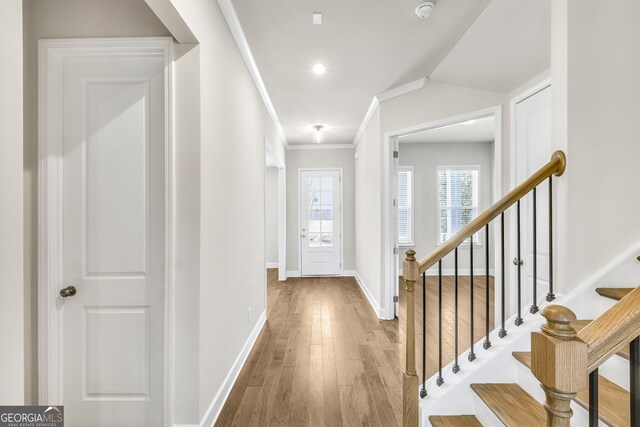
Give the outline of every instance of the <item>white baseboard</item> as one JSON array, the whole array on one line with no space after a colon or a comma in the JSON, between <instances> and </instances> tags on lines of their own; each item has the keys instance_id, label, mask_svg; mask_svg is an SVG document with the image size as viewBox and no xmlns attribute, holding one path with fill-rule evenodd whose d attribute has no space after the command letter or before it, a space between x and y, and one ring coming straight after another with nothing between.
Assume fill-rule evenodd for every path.
<instances>
[{"instance_id":1,"label":"white baseboard","mask_svg":"<svg viewBox=\"0 0 640 427\"><path fill-rule=\"evenodd\" d=\"M378 317L383 318L381 315L381 311L380 307L377 302L372 295L362 279L357 272L354 272L354 276L360 288L366 297L369 303Z\"/></svg>"},{"instance_id":2,"label":"white baseboard","mask_svg":"<svg viewBox=\"0 0 640 427\"><path fill-rule=\"evenodd\" d=\"M172 427L201 427L197 424L173 424Z\"/></svg>"},{"instance_id":3,"label":"white baseboard","mask_svg":"<svg viewBox=\"0 0 640 427\"><path fill-rule=\"evenodd\" d=\"M451 276L455 275L455 269L442 269L442 276ZM438 268L431 268L426 271L427 276L438 276ZM485 269L478 269L474 268L474 276L483 276L487 273ZM468 276L470 272L470 269L458 269L458 274L462 276ZM495 273L494 269L489 269L490 275L495 277Z\"/></svg>"},{"instance_id":4,"label":"white baseboard","mask_svg":"<svg viewBox=\"0 0 640 427\"><path fill-rule=\"evenodd\" d=\"M276 260L276 262L267 262L266 264L266 268L271 269L275 269L279 268L279 264Z\"/></svg>"},{"instance_id":5,"label":"white baseboard","mask_svg":"<svg viewBox=\"0 0 640 427\"><path fill-rule=\"evenodd\" d=\"M353 270L343 270L341 276L346 277L355 277L357 273ZM286 271L287 277L302 277L300 271ZM326 277L324 276L308 276L311 277ZM332 277L330 276L325 276L328 277Z\"/></svg>"},{"instance_id":6,"label":"white baseboard","mask_svg":"<svg viewBox=\"0 0 640 427\"><path fill-rule=\"evenodd\" d=\"M254 345L256 340L266 321L266 311L263 311L256 324L227 375L223 383L218 392L212 401L200 424L200 427L212 427L216 421L243 366L250 352Z\"/></svg>"}]
</instances>

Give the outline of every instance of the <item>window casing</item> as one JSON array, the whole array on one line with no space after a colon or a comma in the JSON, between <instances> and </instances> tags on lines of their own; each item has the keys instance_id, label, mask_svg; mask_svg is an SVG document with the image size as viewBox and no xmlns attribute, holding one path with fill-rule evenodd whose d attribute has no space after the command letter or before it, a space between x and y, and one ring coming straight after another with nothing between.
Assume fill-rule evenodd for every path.
<instances>
[{"instance_id":1,"label":"window casing","mask_svg":"<svg viewBox=\"0 0 640 427\"><path fill-rule=\"evenodd\" d=\"M414 246L413 235L413 166L401 166L398 168L397 191L397 228L398 244L402 246Z\"/></svg>"},{"instance_id":2,"label":"window casing","mask_svg":"<svg viewBox=\"0 0 640 427\"><path fill-rule=\"evenodd\" d=\"M443 243L458 232L478 215L479 199L480 166L437 166L438 226L438 245ZM476 233L473 238L473 244L480 244L480 233Z\"/></svg>"}]
</instances>

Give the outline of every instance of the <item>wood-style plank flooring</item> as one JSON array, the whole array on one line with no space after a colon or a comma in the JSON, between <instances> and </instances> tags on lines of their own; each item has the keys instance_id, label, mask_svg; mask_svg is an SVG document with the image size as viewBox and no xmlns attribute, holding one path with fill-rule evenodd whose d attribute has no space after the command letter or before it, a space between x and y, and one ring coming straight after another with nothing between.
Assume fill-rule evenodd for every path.
<instances>
[{"instance_id":1,"label":"wood-style plank flooring","mask_svg":"<svg viewBox=\"0 0 640 427\"><path fill-rule=\"evenodd\" d=\"M375 426L401 425L402 391L401 387L404 364L404 291L400 296L400 319L382 321L378 319L354 279L349 277L311 278L295 278L282 282L277 282L277 270L268 270L268 319L237 380L217 421L216 426ZM437 371L437 312L438 290L435 278L427 278L427 378ZM450 362L454 356L453 333L454 327L453 278L445 277L443 289L443 364ZM461 277L459 283L459 353L468 349L470 341L469 277ZM484 277L475 277L474 300L475 341L481 340L484 331ZM417 369L422 379L422 287L420 281L416 291L417 349ZM493 303L490 303L490 326L493 330ZM492 279L490 285L490 302L494 301Z\"/></svg>"}]
</instances>

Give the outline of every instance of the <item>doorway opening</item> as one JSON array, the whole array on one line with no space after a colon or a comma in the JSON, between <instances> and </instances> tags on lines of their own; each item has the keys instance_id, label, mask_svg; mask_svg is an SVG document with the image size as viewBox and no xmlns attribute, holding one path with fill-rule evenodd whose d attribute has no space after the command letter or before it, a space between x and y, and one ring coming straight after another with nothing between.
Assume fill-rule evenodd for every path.
<instances>
[{"instance_id":1,"label":"doorway opening","mask_svg":"<svg viewBox=\"0 0 640 427\"><path fill-rule=\"evenodd\" d=\"M265 138L265 255L266 279L274 281L283 281L287 280L286 267L286 177L284 161L278 157L275 150L269 140Z\"/></svg>"}]
</instances>

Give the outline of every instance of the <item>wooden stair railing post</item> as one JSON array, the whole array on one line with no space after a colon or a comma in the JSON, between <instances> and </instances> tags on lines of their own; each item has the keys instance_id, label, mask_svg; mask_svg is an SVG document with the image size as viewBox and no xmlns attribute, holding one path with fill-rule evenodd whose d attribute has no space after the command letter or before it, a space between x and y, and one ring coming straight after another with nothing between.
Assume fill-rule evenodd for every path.
<instances>
[{"instance_id":1,"label":"wooden stair railing post","mask_svg":"<svg viewBox=\"0 0 640 427\"><path fill-rule=\"evenodd\" d=\"M545 406L548 427L570 427L570 420L573 414L569 404L578 392L588 387L587 356L587 345L577 338L577 333L570 323L576 319L576 315L568 308L557 305L549 305L540 313L548 321L541 326L541 332L533 332L531 338L532 357L531 364L531 369L536 378L540 381L546 396Z\"/></svg>"},{"instance_id":2,"label":"wooden stair railing post","mask_svg":"<svg viewBox=\"0 0 640 427\"><path fill-rule=\"evenodd\" d=\"M406 284L406 366L403 377L403 427L418 427L418 396L419 380L416 372L415 353L415 317L414 296L415 284L418 278L419 265L415 257L415 251L409 249L406 253L406 258L403 265L403 277Z\"/></svg>"}]
</instances>

